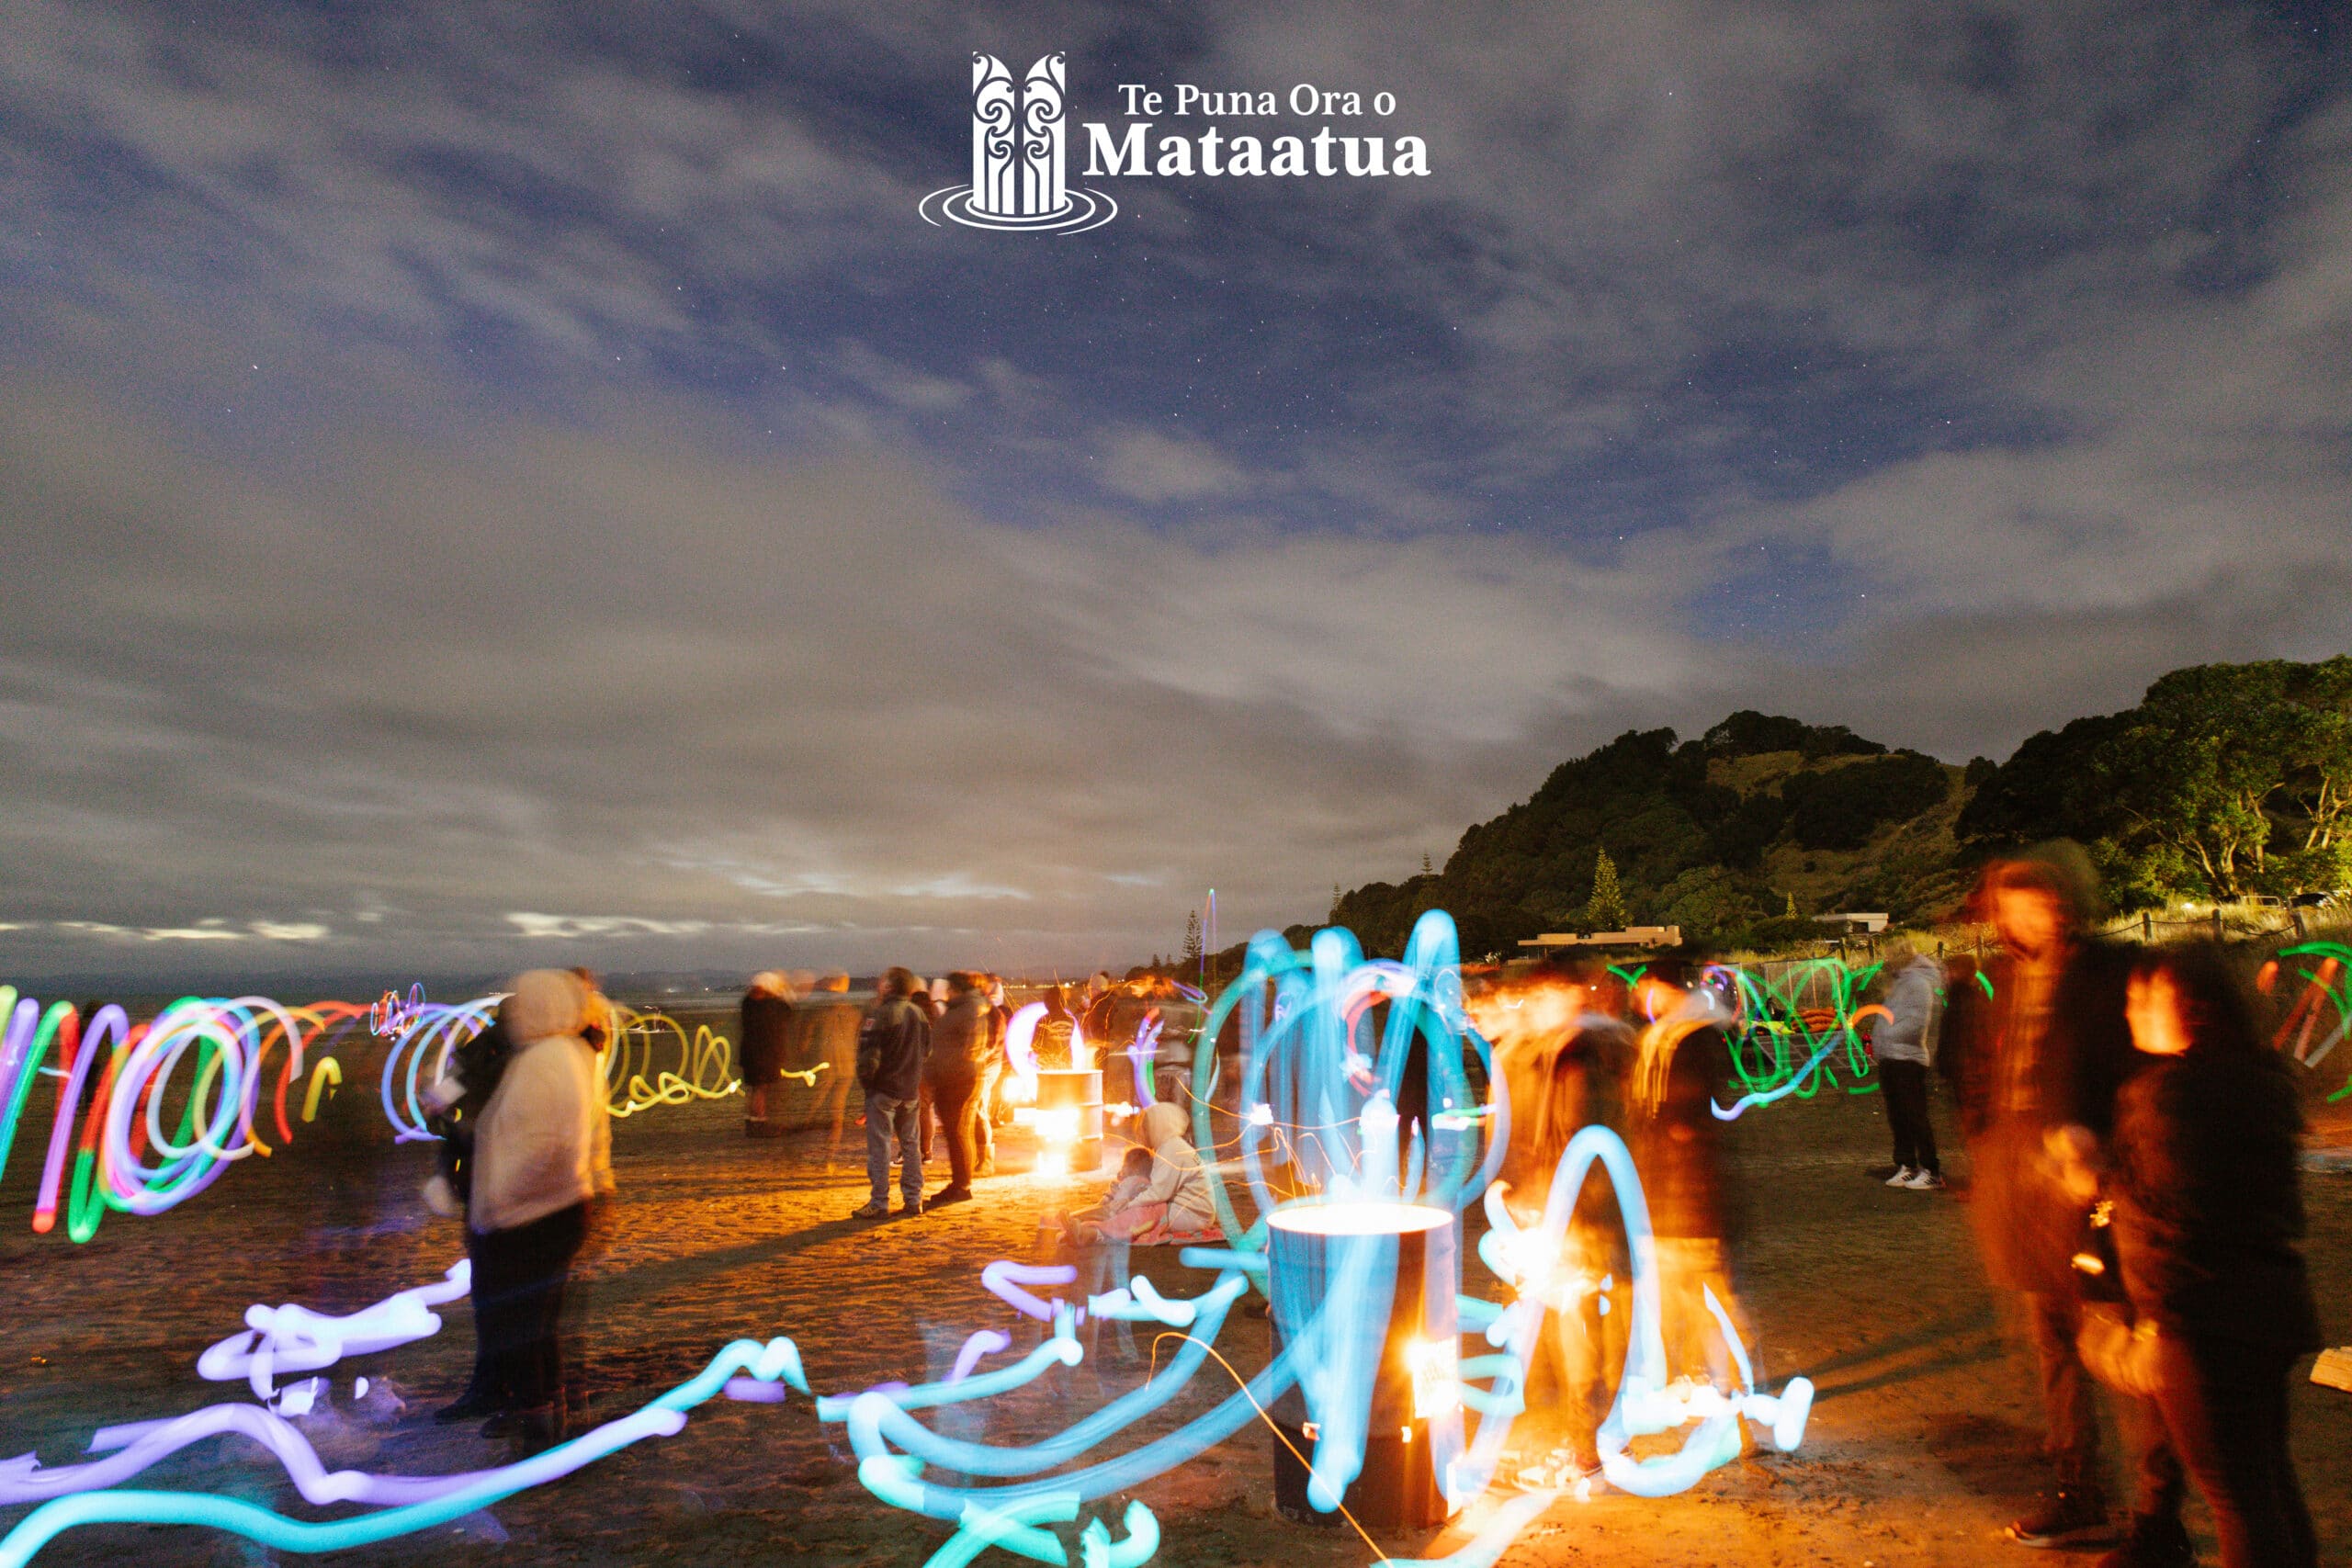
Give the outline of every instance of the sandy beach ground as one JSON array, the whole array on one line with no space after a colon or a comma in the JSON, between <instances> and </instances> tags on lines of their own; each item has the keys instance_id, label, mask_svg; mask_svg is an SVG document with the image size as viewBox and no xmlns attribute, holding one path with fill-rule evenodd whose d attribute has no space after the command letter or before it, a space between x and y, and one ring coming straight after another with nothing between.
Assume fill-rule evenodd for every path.
<instances>
[{"instance_id":1,"label":"sandy beach ground","mask_svg":"<svg viewBox=\"0 0 2352 1568\"><path fill-rule=\"evenodd\" d=\"M1838 1093L1753 1113L1735 1129L1734 1156L1750 1216L1737 1272L1768 1385L1802 1371L1819 1386L1812 1431L1797 1454L1753 1453L1670 1500L1603 1495L1555 1503L1505 1557L1505 1562L1961 1564L2037 1562L1999 1537L2041 1481L2031 1378L1969 1246L1961 1197L1886 1190L1864 1173L1887 1158L1877 1099ZM869 1225L847 1218L865 1195L858 1130L749 1142L736 1100L654 1109L616 1127L619 1211L613 1246L594 1266L592 1384L599 1420L624 1413L694 1373L728 1339L792 1335L821 1391L943 1375L970 1331L993 1325L1032 1343L1036 1332L981 1290L978 1270L994 1258L1036 1258L1038 1217L1080 1190L1023 1173L982 1181L979 1201L914 1221ZM98 1426L177 1415L243 1389L198 1382L193 1361L256 1301L345 1311L438 1276L460 1251L457 1231L415 1201L430 1152L390 1145L363 1083L288 1148L237 1169L182 1209L152 1221L115 1214L87 1247L28 1231L39 1150L23 1138L0 1189L0 1452L73 1463ZM684 1428L429 1533L321 1559L340 1562L919 1564L949 1532L886 1507L858 1486L844 1439L798 1399L779 1405L711 1402ZM465 1379L471 1320L460 1304L435 1337L337 1369L334 1414L311 1423L329 1463L423 1474L499 1462L503 1446L426 1418ZM1375 1555L1351 1530L1296 1526L1273 1512L1269 1434L1259 1427L1135 1491L1159 1515L1167 1563L1363 1563ZM1143 1380L1155 1348L1150 1334L1103 1326L1084 1363L1015 1393L933 1417L945 1430L1010 1444L1046 1437ZM2298 1383L2295 1447L2328 1561L2352 1560L2352 1395ZM269 1550L188 1527L96 1526L69 1532L41 1552L40 1563L216 1564L274 1561ZM2352 1175L2309 1176L2310 1254L2332 1340L2352 1343ZM141 1484L210 1490L317 1518L252 1444L219 1438L155 1468ZM1232 1384L1214 1363L1137 1437L1167 1429L1224 1396ZM1238 1314L1218 1346L1244 1375L1267 1359L1266 1322ZM1205 1284L1170 1254L1137 1255L1137 1267L1172 1294ZM1459 1527L1442 1535L1377 1540L1387 1554L1435 1555L1464 1539ZM2128 1468L2120 1439L2109 1443L2120 1499ZM374 1379L373 1397L351 1406L352 1374ZM1544 1435L1530 1423L1521 1444L1533 1458ZM1013 1138L1007 1164L1026 1165L1027 1142ZM1498 1294L1473 1262L1469 1289ZM1099 1508L1116 1526L1124 1495Z\"/></svg>"}]
</instances>

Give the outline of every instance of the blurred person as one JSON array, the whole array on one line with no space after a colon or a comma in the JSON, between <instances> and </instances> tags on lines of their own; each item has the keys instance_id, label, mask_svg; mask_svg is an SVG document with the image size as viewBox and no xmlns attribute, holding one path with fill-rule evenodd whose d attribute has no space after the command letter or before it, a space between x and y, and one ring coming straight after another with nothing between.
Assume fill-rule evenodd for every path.
<instances>
[{"instance_id":1,"label":"blurred person","mask_svg":"<svg viewBox=\"0 0 2352 1568\"><path fill-rule=\"evenodd\" d=\"M513 1051L503 1002L482 1028L453 1048L442 1074L422 1093L429 1129L442 1140L435 1145L436 1174L426 1183L427 1205L446 1217L464 1219L470 1196L477 1134L482 1111L497 1088ZM456 1399L435 1413L435 1420L446 1423L490 1416L499 1411L481 1319L477 1295L475 1354L467 1385ZM467 1254L475 1278L480 1276L479 1247L471 1226L463 1226Z\"/></svg>"},{"instance_id":2,"label":"blurred person","mask_svg":"<svg viewBox=\"0 0 2352 1568\"><path fill-rule=\"evenodd\" d=\"M1885 1185L1915 1190L1935 1190L1944 1187L1929 1105L1929 1074L1933 1060L1934 1035L1941 1007L1943 976L1940 967L1905 942L1893 947L1884 964L1883 1015L1873 1017L1870 1039L1893 1141L1896 1169Z\"/></svg>"},{"instance_id":3,"label":"blurred person","mask_svg":"<svg viewBox=\"0 0 2352 1568\"><path fill-rule=\"evenodd\" d=\"M910 970L894 966L880 978L876 999L861 1022L857 1049L857 1080L864 1094L870 1200L854 1217L877 1220L889 1214L888 1191L894 1148L900 1166L901 1213L910 1216L922 1213L923 1174L918 1126L919 1098L932 1029L927 1012L911 1000L918 982Z\"/></svg>"},{"instance_id":4,"label":"blurred person","mask_svg":"<svg viewBox=\"0 0 2352 1568\"><path fill-rule=\"evenodd\" d=\"M1713 1103L1730 1061L1724 1026L1733 1019L1717 991L1704 986L1685 989L1690 967L1678 958L1655 961L1631 996L1641 1026L1626 1090L1627 1139L1649 1208L1658 1260L1663 1327L1669 1375L1702 1376L1727 1388L1736 1381L1731 1350L1705 1302L1710 1291L1736 1327L1746 1319L1729 1279L1728 1259L1735 1218L1724 1167L1724 1122L1713 1114Z\"/></svg>"},{"instance_id":5,"label":"blurred person","mask_svg":"<svg viewBox=\"0 0 2352 1568\"><path fill-rule=\"evenodd\" d=\"M1073 1039L1078 1026L1067 987L1058 983L1046 987L1041 998L1046 1010L1037 1022L1032 1037L1032 1051L1040 1068L1062 1070L1072 1066Z\"/></svg>"},{"instance_id":6,"label":"blurred person","mask_svg":"<svg viewBox=\"0 0 2352 1568\"><path fill-rule=\"evenodd\" d=\"M972 1197L970 1184L977 1161L976 1111L981 1076L992 1041L986 1002L972 974L957 970L945 976L948 1001L932 1029L931 1048L924 1066L924 1083L944 1128L950 1168L950 1182L925 1201L926 1208L966 1201Z\"/></svg>"},{"instance_id":7,"label":"blurred person","mask_svg":"<svg viewBox=\"0 0 2352 1568\"><path fill-rule=\"evenodd\" d=\"M2126 953L2085 933L2096 892L2087 861L2076 846L2062 843L1987 866L1975 895L1975 912L1996 929L2002 949L1980 969L1981 982L1954 988L1939 1065L1954 1089L1972 1169L1971 1217L1992 1282L2018 1295L2038 1364L2055 1496L2008 1528L2012 1540L2033 1548L2064 1548L2111 1543L2115 1538L2101 1484L2097 1396L2076 1345L2084 1314L2072 1259L2083 1234L2088 1202L2069 1190L2051 1150L2053 1132L2078 1124L2101 1140L2111 1132L2117 1092L2134 1066L2123 998L2132 964Z\"/></svg>"},{"instance_id":8,"label":"blurred person","mask_svg":"<svg viewBox=\"0 0 2352 1568\"><path fill-rule=\"evenodd\" d=\"M571 970L587 991L581 1038L594 1059L590 1156L592 1193L587 1206L583 1234L562 1293L559 1321L563 1420L568 1428L582 1429L588 1421L589 1325L594 1320L595 1282L613 1234L616 1182L611 1155L610 1052L618 1033L618 1010L603 992L595 972L583 966Z\"/></svg>"},{"instance_id":9,"label":"blurred person","mask_svg":"<svg viewBox=\"0 0 2352 1568\"><path fill-rule=\"evenodd\" d=\"M765 971L753 976L741 1001L740 1014L741 1066L747 1100L745 1132L748 1136L779 1136L783 1129L770 1121L771 1090L781 1080L787 1060L794 1013L793 987L788 977L778 971Z\"/></svg>"},{"instance_id":10,"label":"blurred person","mask_svg":"<svg viewBox=\"0 0 2352 1568\"><path fill-rule=\"evenodd\" d=\"M2324 1344L2308 1275L2297 1245L2305 1229L2298 1165L2302 1121L2297 1086L2281 1057L2264 1044L2246 1000L2219 948L2202 944L2143 958L2130 979L2125 1010L2132 1043L2148 1063L2121 1088L2106 1151L2116 1252L2153 1392L2143 1407L2135 1511L2124 1543L2101 1568L2174 1568L2195 1561L2179 1513L2188 1481L2194 1480L2214 1519L2225 1568L2317 1568L2315 1532L2290 1458L2289 1392L2294 1361Z\"/></svg>"},{"instance_id":11,"label":"blurred person","mask_svg":"<svg viewBox=\"0 0 2352 1568\"><path fill-rule=\"evenodd\" d=\"M1495 1066L1510 1108L1510 1136L1500 1171L1507 1206L1523 1232L1542 1224L1560 1160L1575 1134L1595 1125L1622 1133L1625 1069L1633 1052L1633 1032L1619 1021L1587 1010L1588 988L1575 976L1555 971L1494 990L1472 1004L1473 1018L1493 1044ZM1530 1376L1556 1380L1559 1396L1549 1404L1565 1427L1565 1446L1555 1458L1539 1462L1532 1483L1553 1486L1600 1472L1597 1432L1611 1400L1608 1369L1623 1362L1623 1325L1630 1321L1630 1289L1621 1283L1604 1294L1600 1282L1628 1280L1613 1185L1604 1167L1595 1165L1575 1198L1557 1260L1530 1259L1530 1267L1549 1269L1555 1286L1544 1293L1553 1307Z\"/></svg>"},{"instance_id":12,"label":"blurred person","mask_svg":"<svg viewBox=\"0 0 2352 1568\"><path fill-rule=\"evenodd\" d=\"M566 1279L587 1232L589 1201L595 1196L593 1129L599 1100L592 1050L581 1032L591 1025L591 994L576 975L561 970L537 970L517 976L503 1009L514 1052L478 1127L468 1219L478 1258L473 1291L491 1394L500 1410L483 1428L485 1436L507 1436L528 1450L560 1439L564 1424L560 1327Z\"/></svg>"},{"instance_id":13,"label":"blurred person","mask_svg":"<svg viewBox=\"0 0 2352 1568\"><path fill-rule=\"evenodd\" d=\"M992 973L981 976L981 992L989 1006L989 1043L981 1066L976 1100L975 1130L976 1150L975 1177L991 1176L995 1173L994 1128L1001 1116L1009 1120L1009 1108L1002 1105L1001 1089L1009 1065L1006 1048L1010 1014L1003 978Z\"/></svg>"},{"instance_id":14,"label":"blurred person","mask_svg":"<svg viewBox=\"0 0 2352 1568\"><path fill-rule=\"evenodd\" d=\"M926 1166L939 1157L938 1123L928 1077L919 1089L917 1114L918 1140L922 1163ZM943 1009L937 991L944 989L944 982L928 980L916 976L909 1000L927 1020L935 1021Z\"/></svg>"}]
</instances>

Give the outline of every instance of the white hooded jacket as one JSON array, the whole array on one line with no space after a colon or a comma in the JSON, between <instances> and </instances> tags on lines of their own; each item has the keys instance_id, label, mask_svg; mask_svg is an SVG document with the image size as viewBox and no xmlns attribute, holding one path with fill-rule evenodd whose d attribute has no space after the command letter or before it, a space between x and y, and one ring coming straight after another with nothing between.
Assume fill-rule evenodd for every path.
<instances>
[{"instance_id":1,"label":"white hooded jacket","mask_svg":"<svg viewBox=\"0 0 2352 1568\"><path fill-rule=\"evenodd\" d=\"M582 983L568 971L539 970L519 976L501 1014L514 1043L514 1054L476 1131L469 1224L477 1235L513 1229L584 1201L594 1193L595 1058L580 1033L589 996Z\"/></svg>"},{"instance_id":2,"label":"white hooded jacket","mask_svg":"<svg viewBox=\"0 0 2352 1568\"><path fill-rule=\"evenodd\" d=\"M1161 1101L1146 1110L1142 1118L1142 1134L1155 1155L1150 1183L1137 1201L1170 1205L1166 1222L1174 1228L1204 1228L1215 1224L1215 1210L1199 1154L1184 1135L1185 1119L1181 1108Z\"/></svg>"}]
</instances>

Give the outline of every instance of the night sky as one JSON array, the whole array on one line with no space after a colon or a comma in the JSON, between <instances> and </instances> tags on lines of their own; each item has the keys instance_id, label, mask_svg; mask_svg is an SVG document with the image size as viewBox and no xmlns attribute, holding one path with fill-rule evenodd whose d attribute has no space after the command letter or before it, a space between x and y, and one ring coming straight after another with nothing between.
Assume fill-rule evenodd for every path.
<instances>
[{"instance_id":1,"label":"night sky","mask_svg":"<svg viewBox=\"0 0 2352 1568\"><path fill-rule=\"evenodd\" d=\"M1085 967L1171 950L1210 885L1225 937L1321 914L1333 884L1404 876L1570 756L1633 725L1697 730L1738 705L1787 713L1963 761L2080 713L2122 706L2168 667L2352 648L2352 24L2324 5L1632 4L161 6L11 0L0 38L0 978L489 971L515 964ZM1224 133L1419 135L1427 178L1092 178L1121 213L1084 235L990 233L923 222L918 200L967 176L971 51L1068 55L1072 118L1125 128L1115 84L1395 94L1394 114L1217 122Z\"/></svg>"}]
</instances>

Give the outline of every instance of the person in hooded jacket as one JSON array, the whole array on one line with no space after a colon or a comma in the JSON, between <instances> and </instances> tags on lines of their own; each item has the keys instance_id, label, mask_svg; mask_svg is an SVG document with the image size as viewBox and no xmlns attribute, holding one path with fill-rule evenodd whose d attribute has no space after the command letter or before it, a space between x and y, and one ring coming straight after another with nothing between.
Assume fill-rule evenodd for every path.
<instances>
[{"instance_id":1,"label":"person in hooded jacket","mask_svg":"<svg viewBox=\"0 0 2352 1568\"><path fill-rule=\"evenodd\" d=\"M1221 1235L1203 1160L1188 1136L1188 1119L1177 1105L1161 1102L1146 1109L1139 1121L1143 1143L1153 1155L1150 1180L1134 1203L1102 1231L1141 1246L1214 1244Z\"/></svg>"},{"instance_id":2,"label":"person in hooded jacket","mask_svg":"<svg viewBox=\"0 0 2352 1568\"><path fill-rule=\"evenodd\" d=\"M484 1436L509 1436L533 1450L560 1438L562 1374L559 1331L566 1277L586 1233L588 1202L595 1196L596 1059L581 1032L589 1025L590 995L577 976L564 970L538 970L518 975L501 1010L514 1051L477 1128L468 1219L477 1259L472 1293L492 1394L502 1408L484 1427Z\"/></svg>"},{"instance_id":3,"label":"person in hooded jacket","mask_svg":"<svg viewBox=\"0 0 2352 1568\"><path fill-rule=\"evenodd\" d=\"M889 1214L888 1191L894 1148L901 1166L902 1213L911 1216L922 1213L923 1183L919 1099L930 1045L931 1025L928 1011L910 999L918 987L915 976L904 967L893 967L881 977L876 999L861 1023L856 1054L857 1080L865 1099L865 1111L870 1196L867 1204L854 1213L856 1218L879 1219Z\"/></svg>"},{"instance_id":4,"label":"person in hooded jacket","mask_svg":"<svg viewBox=\"0 0 2352 1568\"><path fill-rule=\"evenodd\" d=\"M1899 945L1888 955L1884 970L1883 1013L1873 1018L1869 1044L1879 1073L1896 1168L1885 1185L1913 1190L1937 1191L1944 1187L1929 1103L1929 1076L1945 980L1940 966L1906 945Z\"/></svg>"},{"instance_id":5,"label":"person in hooded jacket","mask_svg":"<svg viewBox=\"0 0 2352 1568\"><path fill-rule=\"evenodd\" d=\"M2289 1390L2293 1362L2324 1343L2299 1240L2305 1229L2298 1168L2302 1116L2294 1078L2256 1030L2249 1007L2218 949L2200 945L2145 958L2131 976L2125 1008L2134 1046L2149 1063L2122 1087L2105 1151L2116 1254L2139 1334L2151 1338L2135 1512L2124 1543L2101 1568L2185 1568L2195 1557L2178 1514L2190 1478L2211 1508L2226 1568L2314 1568L2319 1560L2313 1529L2289 1453Z\"/></svg>"}]
</instances>

